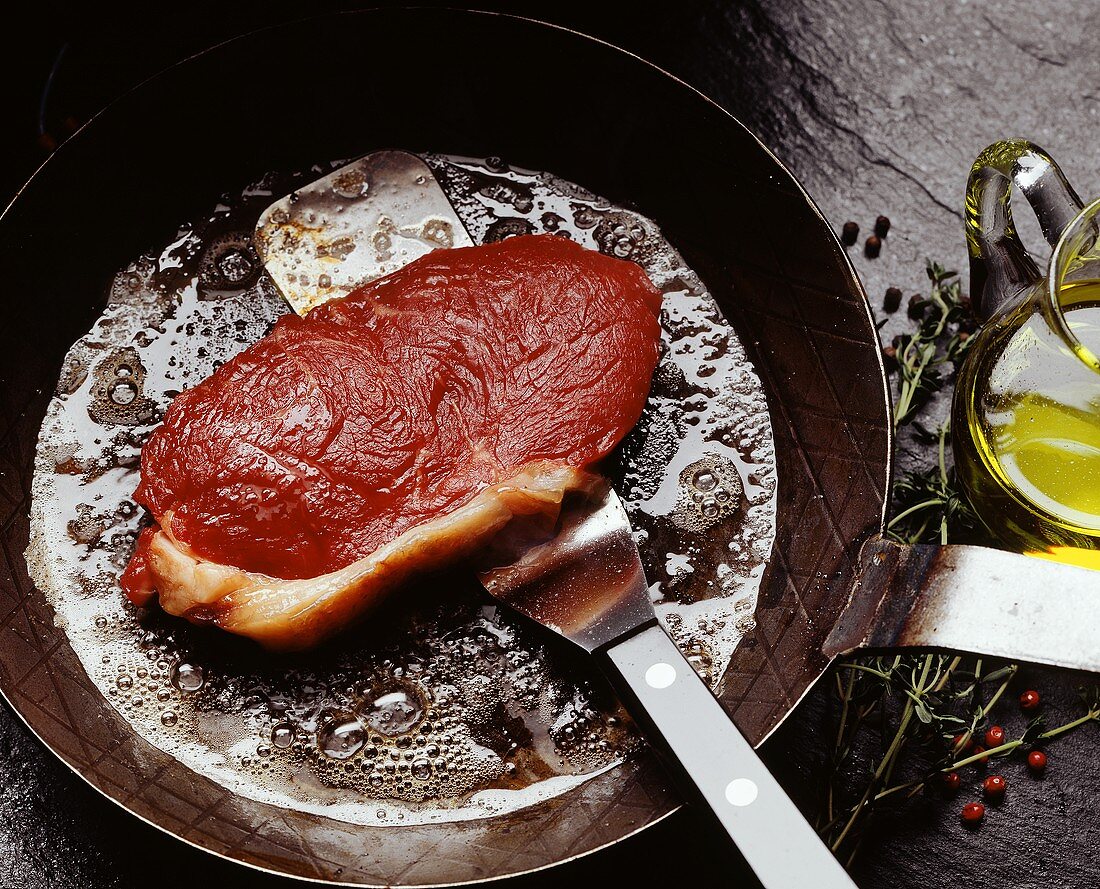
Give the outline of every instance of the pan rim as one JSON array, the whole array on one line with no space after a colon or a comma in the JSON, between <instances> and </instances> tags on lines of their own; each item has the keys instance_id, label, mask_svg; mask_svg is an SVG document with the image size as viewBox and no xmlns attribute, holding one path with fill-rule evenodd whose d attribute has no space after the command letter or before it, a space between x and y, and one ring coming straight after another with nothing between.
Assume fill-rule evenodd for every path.
<instances>
[{"instance_id":1,"label":"pan rim","mask_svg":"<svg viewBox=\"0 0 1100 889\"><path fill-rule=\"evenodd\" d=\"M838 258L849 290L861 302L868 325L874 330L874 318L869 298L849 256L818 204L788 167L758 137L729 110L683 79L632 51L611 42L564 25L514 13L491 10L412 4L400 7L348 10L308 15L263 26L234 35L181 58L126 89L88 119L29 175L0 213L0 222L7 218L24 193L62 151L96 121L133 94L172 70L224 47L272 31L319 20L362 15L415 12L501 19L571 35L622 55L641 64L693 94L741 130L783 174L828 233L833 255ZM262 873L320 885L382 889L392 884L364 883L293 874L212 849L178 833L132 809L98 785L37 731L1 685L0 695L12 711L40 743L88 786L125 812L177 840L203 852ZM684 806L677 802L668 811L609 841L555 861L507 873L456 882L414 884L423 889L441 889L485 883L532 874L591 855L627 839L668 818ZM889 505L888 493L894 470L894 431L891 423L886 423L886 456L879 530L884 527ZM830 660L754 746L758 747L768 740L816 685L829 666ZM887 416L892 410L888 381L881 350L875 350Z\"/></svg>"}]
</instances>

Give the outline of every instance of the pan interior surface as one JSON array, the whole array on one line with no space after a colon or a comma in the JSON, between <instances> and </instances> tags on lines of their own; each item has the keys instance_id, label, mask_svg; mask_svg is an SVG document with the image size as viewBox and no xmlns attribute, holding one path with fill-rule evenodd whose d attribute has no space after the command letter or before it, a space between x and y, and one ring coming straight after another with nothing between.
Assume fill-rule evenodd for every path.
<instances>
[{"instance_id":1,"label":"pan interior surface","mask_svg":"<svg viewBox=\"0 0 1100 889\"><path fill-rule=\"evenodd\" d=\"M788 173L733 119L690 89L631 56L565 31L501 16L414 10L366 12L313 20L240 38L171 69L120 100L63 146L0 219L0 250L13 292L35 295L14 303L0 348L0 518L7 561L0 585L10 643L0 655L0 688L41 738L90 783L146 820L202 848L283 874L365 885L426 885L476 881L544 867L619 840L666 814L678 803L658 766L645 751L553 799L498 818L394 827L361 825L250 799L192 772L139 736L89 679L24 564L35 439L67 350L100 316L113 274L155 242L170 243L180 219L195 218L217 202L227 183L248 183L267 170L306 169L319 159L398 145L424 151L442 146L467 156L502 155L526 168L550 170L651 217L700 276L746 346L766 393L775 442L778 479L776 541L762 577L755 618L718 690L746 735L757 741L772 729L824 667L819 645L845 600L857 545L879 526L889 464L886 404L875 336L862 292L828 227ZM272 57L292 57L302 44L328 47L324 91L305 78L229 103L223 85L236 72L246 81ZM97 224L89 228L85 213L57 213L74 202L96 208ZM461 72L444 94L434 88L440 71ZM500 46L522 48L522 66L501 59ZM375 72L399 70L401 86L380 82ZM373 47L369 72L361 63L363 45Z\"/></svg>"},{"instance_id":2,"label":"pan interior surface","mask_svg":"<svg viewBox=\"0 0 1100 889\"><path fill-rule=\"evenodd\" d=\"M40 435L32 494L29 565L88 675L138 735L197 772L250 799L356 823L389 826L497 817L561 795L633 754L642 741L592 662L497 607L463 570L432 576L334 645L293 657L261 654L254 646L127 603L116 582L145 520L132 497L143 445L178 390L197 383L264 333L289 307L263 272L248 236L270 195L301 194L308 175L268 175L200 220L184 223L171 243L153 248L114 276L105 313L68 353ZM765 396L733 331L702 284L650 221L557 178L492 162L430 155L423 172L443 183L462 225L480 244L535 231L640 263L664 295L661 360L642 417L610 463L644 556L654 604L667 629L706 680L716 685L744 634L751 629L757 589L774 536L776 478ZM384 219L368 242L375 253L397 263L398 235ZM406 227L437 232L440 218L431 213ZM394 188L384 180L359 186L388 195Z\"/></svg>"}]
</instances>

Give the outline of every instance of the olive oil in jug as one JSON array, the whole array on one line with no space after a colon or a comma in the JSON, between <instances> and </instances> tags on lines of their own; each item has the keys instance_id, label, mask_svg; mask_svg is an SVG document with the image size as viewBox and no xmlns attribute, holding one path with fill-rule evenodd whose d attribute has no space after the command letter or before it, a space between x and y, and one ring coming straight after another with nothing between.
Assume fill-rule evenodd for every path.
<instances>
[{"instance_id":1,"label":"olive oil in jug","mask_svg":"<svg viewBox=\"0 0 1100 889\"><path fill-rule=\"evenodd\" d=\"M978 516L1001 541L1016 550L1100 568L1100 359L1100 201L1084 208L1050 157L1029 142L997 142L980 155L972 171L967 193L967 231L971 257L972 289L978 309L988 319L975 340L957 379L952 418L952 437L957 473ZM1008 198L1012 184L1018 186L1035 209L1053 251L1046 275L1041 274L1019 241L1012 224Z\"/></svg>"},{"instance_id":2,"label":"olive oil in jug","mask_svg":"<svg viewBox=\"0 0 1100 889\"><path fill-rule=\"evenodd\" d=\"M962 396L956 402L953 422L957 473L982 519L1001 540L1023 551L1041 551L1064 546L1090 548L1100 546L1100 376L1077 358L1057 333L1051 331L1042 315L1023 305L982 332L988 342L976 344L957 381ZM1084 281L1065 287L1061 295L1067 323L1080 341L1100 353L1100 281Z\"/></svg>"}]
</instances>

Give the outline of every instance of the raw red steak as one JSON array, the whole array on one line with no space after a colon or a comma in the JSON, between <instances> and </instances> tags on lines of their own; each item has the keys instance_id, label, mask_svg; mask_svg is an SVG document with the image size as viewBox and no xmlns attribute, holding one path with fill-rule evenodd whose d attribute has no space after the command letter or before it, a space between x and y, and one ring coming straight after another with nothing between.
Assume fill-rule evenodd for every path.
<instances>
[{"instance_id":1,"label":"raw red steak","mask_svg":"<svg viewBox=\"0 0 1100 889\"><path fill-rule=\"evenodd\" d=\"M418 567L431 568L469 552L515 513L555 511L564 491L591 484L582 469L607 454L639 419L658 355L660 295L637 265L601 255L556 236L526 236L480 247L433 252L397 272L315 309L305 319L289 314L263 339L176 399L143 450L141 482L134 497L156 517L159 528L144 533L122 583L130 598L144 605L156 590L166 610L252 636L273 647L301 648L325 637Z\"/></svg>"}]
</instances>

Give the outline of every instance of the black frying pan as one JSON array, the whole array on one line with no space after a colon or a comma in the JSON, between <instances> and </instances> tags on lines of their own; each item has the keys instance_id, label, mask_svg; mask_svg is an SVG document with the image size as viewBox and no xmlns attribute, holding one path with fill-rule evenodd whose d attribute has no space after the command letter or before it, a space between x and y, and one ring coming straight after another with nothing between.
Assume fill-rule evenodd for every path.
<instances>
[{"instance_id":1,"label":"black frying pan","mask_svg":"<svg viewBox=\"0 0 1100 889\"><path fill-rule=\"evenodd\" d=\"M702 277L742 337L766 389L775 437L779 491L777 538L760 594L755 630L740 644L720 697L745 734L759 743L787 714L828 662L821 647L852 589L860 544L881 528L890 457L889 409L877 340L863 292L827 223L786 169L733 118L693 90L633 56L570 32L504 16L421 10L362 12L283 26L231 41L164 72L114 104L67 142L25 187L0 221L0 256L9 295L0 340L0 537L7 557L0 569L5 645L0 654L0 686L15 709L57 754L98 789L139 816L200 847L277 872L348 883L420 885L486 879L548 866L613 842L664 816L678 804L656 763L645 754L555 800L502 819L407 828L366 828L249 801L193 774L136 736L89 681L26 572L27 508L35 439L64 354L102 309L104 285L118 268L152 244L167 240L176 224L213 204L221 192L270 170L305 168L313 161L395 146L473 156L501 155L526 168L549 170L651 216Z\"/></svg>"}]
</instances>

